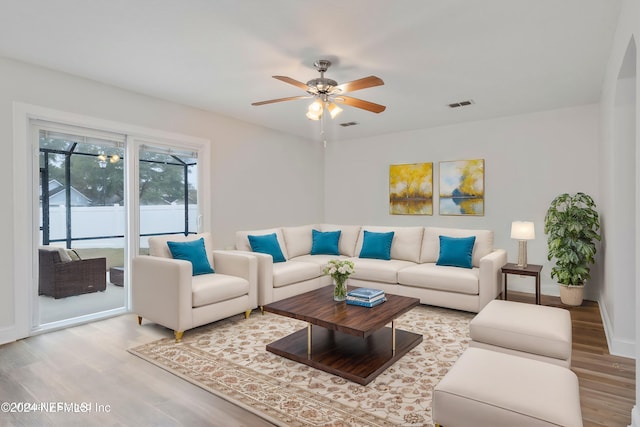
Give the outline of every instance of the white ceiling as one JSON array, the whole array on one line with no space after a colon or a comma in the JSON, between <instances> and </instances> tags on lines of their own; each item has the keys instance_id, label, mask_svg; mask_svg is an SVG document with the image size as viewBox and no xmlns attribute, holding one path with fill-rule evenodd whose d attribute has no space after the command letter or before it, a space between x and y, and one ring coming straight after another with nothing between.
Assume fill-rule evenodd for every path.
<instances>
[{"instance_id":1,"label":"white ceiling","mask_svg":"<svg viewBox=\"0 0 640 427\"><path fill-rule=\"evenodd\" d=\"M308 99L254 107L251 102L306 94L300 89L274 79L272 75L283 75L304 82L319 76L312 64L317 59L331 59L334 63L325 76L341 83L372 75L382 78L386 85L354 92L352 96L388 106L386 111L379 115L347 106L337 119L325 122L325 134L334 141L598 102L620 6L620 0L257 0L0 0L0 56L5 56L250 122L311 139L319 139L320 125L305 118ZM449 109L447 103L473 99L476 104L458 109ZM358 125L343 129L338 123L357 121Z\"/></svg>"}]
</instances>

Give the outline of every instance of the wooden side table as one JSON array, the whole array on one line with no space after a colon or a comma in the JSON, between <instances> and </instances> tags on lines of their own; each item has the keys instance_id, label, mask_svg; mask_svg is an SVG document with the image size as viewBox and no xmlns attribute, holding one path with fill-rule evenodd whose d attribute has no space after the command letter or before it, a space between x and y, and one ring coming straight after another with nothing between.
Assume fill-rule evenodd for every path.
<instances>
[{"instance_id":1,"label":"wooden side table","mask_svg":"<svg viewBox=\"0 0 640 427\"><path fill-rule=\"evenodd\" d=\"M529 264L525 267L520 267L513 263L508 263L503 266L501 270L504 275L504 286L503 299L507 301L507 275L511 274L527 276L534 276L536 280L535 287L535 296L536 304L540 306L540 274L543 266L541 265Z\"/></svg>"}]
</instances>

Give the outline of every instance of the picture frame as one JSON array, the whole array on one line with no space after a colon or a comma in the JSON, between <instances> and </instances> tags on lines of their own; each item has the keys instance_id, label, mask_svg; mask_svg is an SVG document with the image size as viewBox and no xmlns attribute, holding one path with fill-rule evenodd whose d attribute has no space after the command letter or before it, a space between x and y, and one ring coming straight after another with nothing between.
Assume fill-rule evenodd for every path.
<instances>
[{"instance_id":1,"label":"picture frame","mask_svg":"<svg viewBox=\"0 0 640 427\"><path fill-rule=\"evenodd\" d=\"M426 162L422 163L402 164L389 165L389 213L392 215L433 215L433 162Z\"/></svg>"},{"instance_id":2,"label":"picture frame","mask_svg":"<svg viewBox=\"0 0 640 427\"><path fill-rule=\"evenodd\" d=\"M484 216L484 198L485 194L484 175L485 168L484 159L475 159L471 160L443 161L439 162L439 215Z\"/></svg>"}]
</instances>

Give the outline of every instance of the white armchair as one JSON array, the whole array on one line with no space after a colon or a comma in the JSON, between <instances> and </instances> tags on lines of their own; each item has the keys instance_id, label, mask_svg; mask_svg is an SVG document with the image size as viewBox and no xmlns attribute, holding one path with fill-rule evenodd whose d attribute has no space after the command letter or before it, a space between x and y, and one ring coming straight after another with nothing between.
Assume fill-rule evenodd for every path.
<instances>
[{"instance_id":1,"label":"white armchair","mask_svg":"<svg viewBox=\"0 0 640 427\"><path fill-rule=\"evenodd\" d=\"M195 235L184 236L180 235L155 237L149 239L149 256L136 256L132 262L132 309L138 316L138 324L144 318L174 330L176 342L180 341L185 330L213 322L243 312L247 319L253 309L257 307L257 259L251 255L227 251L213 251L209 232ZM204 239L206 253L215 273L192 276L192 262L172 258L166 241L182 242L195 240Z\"/></svg>"}]
</instances>

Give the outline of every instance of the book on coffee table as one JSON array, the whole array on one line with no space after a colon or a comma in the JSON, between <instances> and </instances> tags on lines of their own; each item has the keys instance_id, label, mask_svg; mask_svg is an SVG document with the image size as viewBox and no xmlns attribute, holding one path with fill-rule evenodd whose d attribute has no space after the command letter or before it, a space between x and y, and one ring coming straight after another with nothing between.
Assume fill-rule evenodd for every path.
<instances>
[{"instance_id":1,"label":"book on coffee table","mask_svg":"<svg viewBox=\"0 0 640 427\"><path fill-rule=\"evenodd\" d=\"M349 295L347 295L346 300L351 301L356 301L372 303L385 298L385 294L384 293L371 298L365 298Z\"/></svg>"},{"instance_id":2,"label":"book on coffee table","mask_svg":"<svg viewBox=\"0 0 640 427\"><path fill-rule=\"evenodd\" d=\"M345 304L352 305L366 307L370 308L378 305L386 301L386 297L384 297L371 302L360 301L358 300L351 300L347 299Z\"/></svg>"},{"instance_id":3,"label":"book on coffee table","mask_svg":"<svg viewBox=\"0 0 640 427\"><path fill-rule=\"evenodd\" d=\"M378 297L385 294L383 290L368 288L358 288L353 290L352 290L347 293L347 298L349 296L368 300L372 300L373 298Z\"/></svg>"}]
</instances>

